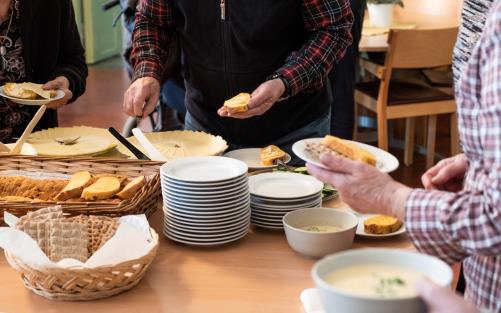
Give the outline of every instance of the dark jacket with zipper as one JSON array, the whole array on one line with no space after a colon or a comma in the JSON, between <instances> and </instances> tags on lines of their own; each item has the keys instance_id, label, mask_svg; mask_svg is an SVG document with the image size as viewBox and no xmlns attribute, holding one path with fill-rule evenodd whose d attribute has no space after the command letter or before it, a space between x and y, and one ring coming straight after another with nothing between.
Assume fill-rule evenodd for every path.
<instances>
[{"instance_id":1,"label":"dark jacket with zipper","mask_svg":"<svg viewBox=\"0 0 501 313\"><path fill-rule=\"evenodd\" d=\"M26 68L26 81L38 83L45 83L59 76L64 76L70 81L70 89L73 93L72 102L84 93L88 71L84 55L84 51L75 21L75 16L71 0L21 0L20 14L23 50L23 54ZM37 126L37 130L57 126L57 110L47 110L42 119ZM30 108L33 114L37 107Z\"/></svg>"},{"instance_id":2,"label":"dark jacket with zipper","mask_svg":"<svg viewBox=\"0 0 501 313\"><path fill-rule=\"evenodd\" d=\"M298 51L308 38L301 14L301 0L226 0L225 19L222 19L219 1L181 0L172 0L174 26L180 38L183 55L183 74L186 81L186 105L193 117L212 133L222 136L231 143L244 146L259 146L268 144L328 114L329 104L326 88L308 93L302 92L284 101L277 103L264 115L242 120L218 117L217 111L226 100L241 92L250 93L286 62L287 56L294 51Z\"/></svg>"}]
</instances>

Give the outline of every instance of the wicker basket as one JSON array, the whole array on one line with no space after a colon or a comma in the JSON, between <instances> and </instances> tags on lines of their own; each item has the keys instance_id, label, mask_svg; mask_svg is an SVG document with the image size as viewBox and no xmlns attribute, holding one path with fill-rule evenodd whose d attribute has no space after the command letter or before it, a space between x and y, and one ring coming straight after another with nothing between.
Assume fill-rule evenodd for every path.
<instances>
[{"instance_id":1,"label":"wicker basket","mask_svg":"<svg viewBox=\"0 0 501 313\"><path fill-rule=\"evenodd\" d=\"M0 224L3 224L3 212L7 211L17 216L25 215L28 211L32 211L57 204L61 205L65 213L72 215L87 214L97 215L118 216L137 214L151 215L157 207L161 197L159 169L163 162L158 162L135 160L122 160L91 158L56 158L25 156L0 156L0 171L13 170L66 174L72 174L78 171L86 170L92 173L118 174L131 177L143 175L147 177L147 184L133 198L116 203L108 202L60 202L42 201L22 202L0 201Z\"/></svg>"},{"instance_id":2,"label":"wicker basket","mask_svg":"<svg viewBox=\"0 0 501 313\"><path fill-rule=\"evenodd\" d=\"M139 283L156 255L158 249L159 241L158 234L152 229L150 229L154 242L154 246L148 254L139 259L127 261L113 266L106 266L90 269L48 269L44 271L36 270L27 265L21 260L5 251L6 258L10 265L20 273L23 282L26 287L33 292L41 296L52 300L71 301L82 301L95 300L109 297L131 289Z\"/></svg>"}]
</instances>

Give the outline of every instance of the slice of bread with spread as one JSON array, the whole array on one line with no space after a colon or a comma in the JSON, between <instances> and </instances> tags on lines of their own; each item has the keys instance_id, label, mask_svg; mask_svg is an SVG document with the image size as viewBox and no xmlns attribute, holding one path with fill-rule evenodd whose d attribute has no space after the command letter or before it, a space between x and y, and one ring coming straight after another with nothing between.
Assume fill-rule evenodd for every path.
<instances>
[{"instance_id":1,"label":"slice of bread with spread","mask_svg":"<svg viewBox=\"0 0 501 313\"><path fill-rule=\"evenodd\" d=\"M278 147L274 145L271 145L260 149L260 155L261 163L265 166L270 166L274 165L277 160L283 160L286 155L286 153Z\"/></svg>"},{"instance_id":2,"label":"slice of bread with spread","mask_svg":"<svg viewBox=\"0 0 501 313\"><path fill-rule=\"evenodd\" d=\"M4 93L8 96L21 99L28 100L33 100L41 98L42 99L53 99L56 95L56 90L45 90L42 88L43 84L27 83L6 83L4 87Z\"/></svg>"},{"instance_id":3,"label":"slice of bread with spread","mask_svg":"<svg viewBox=\"0 0 501 313\"><path fill-rule=\"evenodd\" d=\"M366 150L352 143L334 136L328 135L323 139L322 144L328 148L350 159L363 162L376 167L376 159L374 155Z\"/></svg>"},{"instance_id":4,"label":"slice of bread with spread","mask_svg":"<svg viewBox=\"0 0 501 313\"><path fill-rule=\"evenodd\" d=\"M224 102L224 106L225 106L228 112L232 114L245 112L248 111L248 106L251 96L250 94L246 93L240 93L234 97Z\"/></svg>"},{"instance_id":5,"label":"slice of bread with spread","mask_svg":"<svg viewBox=\"0 0 501 313\"><path fill-rule=\"evenodd\" d=\"M403 223L399 220L393 217L384 215L379 215L369 218L364 221L364 231L369 234L389 234L395 232L401 228Z\"/></svg>"}]
</instances>

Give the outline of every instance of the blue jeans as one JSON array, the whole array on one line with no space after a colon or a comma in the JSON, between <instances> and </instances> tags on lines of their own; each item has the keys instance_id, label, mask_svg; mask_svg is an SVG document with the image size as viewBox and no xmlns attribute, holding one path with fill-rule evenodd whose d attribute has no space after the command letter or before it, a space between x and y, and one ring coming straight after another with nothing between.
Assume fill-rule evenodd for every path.
<instances>
[{"instance_id":1,"label":"blue jeans","mask_svg":"<svg viewBox=\"0 0 501 313\"><path fill-rule=\"evenodd\" d=\"M292 159L289 164L293 166L301 166L305 163L301 159L297 158L292 151L292 145L296 142L303 139L323 137L330 132L331 116L330 110L323 115L323 116L312 122L272 142L291 155ZM194 118L188 111L185 118L185 130L202 131L209 133L211 133L196 120ZM228 151L245 148L249 148L228 142L229 147ZM264 142L263 146L267 144Z\"/></svg>"}]
</instances>

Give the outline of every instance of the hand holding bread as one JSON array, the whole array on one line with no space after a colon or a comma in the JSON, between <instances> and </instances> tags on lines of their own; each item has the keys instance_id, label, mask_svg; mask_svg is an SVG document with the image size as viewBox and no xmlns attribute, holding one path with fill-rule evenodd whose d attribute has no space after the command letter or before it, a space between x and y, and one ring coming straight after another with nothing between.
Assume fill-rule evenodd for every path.
<instances>
[{"instance_id":1,"label":"hand holding bread","mask_svg":"<svg viewBox=\"0 0 501 313\"><path fill-rule=\"evenodd\" d=\"M225 102L230 105L224 105L218 110L218 114L222 117L230 117L238 119L245 119L265 114L282 96L285 91L285 86L281 79L274 79L265 82L258 87L249 97L245 94L240 94L233 98ZM245 110L244 102L248 99L247 110ZM237 100L240 101L240 105L233 105Z\"/></svg>"},{"instance_id":2,"label":"hand holding bread","mask_svg":"<svg viewBox=\"0 0 501 313\"><path fill-rule=\"evenodd\" d=\"M48 108L55 109L60 107L66 104L73 98L73 94L70 88L70 82L65 76L59 76L54 79L44 84L42 87L45 90L53 90L58 89L64 92L64 98L49 103L47 106Z\"/></svg>"}]
</instances>

